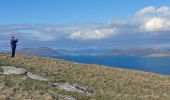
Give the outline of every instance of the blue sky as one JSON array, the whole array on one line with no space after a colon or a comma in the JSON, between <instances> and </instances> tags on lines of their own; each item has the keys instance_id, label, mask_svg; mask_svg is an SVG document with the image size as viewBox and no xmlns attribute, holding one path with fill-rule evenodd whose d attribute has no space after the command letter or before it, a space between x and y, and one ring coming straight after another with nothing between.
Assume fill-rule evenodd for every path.
<instances>
[{"instance_id":1,"label":"blue sky","mask_svg":"<svg viewBox=\"0 0 170 100\"><path fill-rule=\"evenodd\" d=\"M169 36L170 29L168 28L170 25L169 12L170 14L170 0L0 0L0 45L4 49L8 49L7 40L12 35L16 36L21 40L19 44L19 48L28 47L34 47L45 46L47 45L52 48L57 49L63 48L66 49L74 49L97 48L136 48L141 47L150 48L154 47L159 48L170 48L170 39L166 37Z\"/></svg>"},{"instance_id":2,"label":"blue sky","mask_svg":"<svg viewBox=\"0 0 170 100\"><path fill-rule=\"evenodd\" d=\"M147 6L151 6L152 5L158 7L165 5L166 6L170 5L170 1L168 0L1 0L0 3L0 7L1 17L0 22L3 24L7 24L26 23L30 23L35 24L39 23L56 24L66 24L83 23L100 22L107 21L113 18L128 19L137 11Z\"/></svg>"}]
</instances>

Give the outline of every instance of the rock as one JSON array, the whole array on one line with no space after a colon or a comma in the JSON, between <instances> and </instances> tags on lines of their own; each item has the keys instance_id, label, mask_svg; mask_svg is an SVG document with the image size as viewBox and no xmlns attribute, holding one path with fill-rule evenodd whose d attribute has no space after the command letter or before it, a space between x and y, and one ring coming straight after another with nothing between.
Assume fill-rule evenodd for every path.
<instances>
[{"instance_id":1,"label":"rock","mask_svg":"<svg viewBox=\"0 0 170 100\"><path fill-rule=\"evenodd\" d=\"M92 93L92 91L84 87L81 87L75 84L71 84L67 82L63 84L59 83L50 83L49 81L48 85L56 88L60 90L64 90L69 91L80 93L86 95L91 95Z\"/></svg>"},{"instance_id":2,"label":"rock","mask_svg":"<svg viewBox=\"0 0 170 100\"><path fill-rule=\"evenodd\" d=\"M47 81L48 81L48 79L36 74L34 74L30 72L29 73L26 69L22 68L18 68L10 66L0 66L0 68L4 69L3 70L3 73L2 74L10 75L11 74L25 74L29 77L36 80ZM0 74L1 74L1 73L0 72Z\"/></svg>"},{"instance_id":3,"label":"rock","mask_svg":"<svg viewBox=\"0 0 170 100\"><path fill-rule=\"evenodd\" d=\"M29 77L36 80L47 81L48 81L48 79L39 75L31 73L32 72L28 72L27 75Z\"/></svg>"},{"instance_id":4,"label":"rock","mask_svg":"<svg viewBox=\"0 0 170 100\"><path fill-rule=\"evenodd\" d=\"M3 70L3 74L8 74L6 75L11 74L26 74L28 71L26 69L22 68L18 68L10 66L0 66Z\"/></svg>"}]
</instances>

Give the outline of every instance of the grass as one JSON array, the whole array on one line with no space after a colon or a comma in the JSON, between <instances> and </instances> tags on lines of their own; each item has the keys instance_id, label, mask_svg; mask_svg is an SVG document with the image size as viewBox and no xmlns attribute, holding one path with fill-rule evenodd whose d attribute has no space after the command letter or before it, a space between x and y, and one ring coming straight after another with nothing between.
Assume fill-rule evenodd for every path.
<instances>
[{"instance_id":1,"label":"grass","mask_svg":"<svg viewBox=\"0 0 170 100\"><path fill-rule=\"evenodd\" d=\"M39 57L17 56L13 59L8 55L4 54L0 54L0 65L9 65L17 67L25 68L32 72L39 73L40 75L48 77L50 80L50 82L58 82L62 83L67 82L78 84L81 86L87 87L93 90L94 94L90 96L87 96L71 92L63 91L52 88L47 86L47 82L38 81L30 79L24 76L17 75L11 76L6 75L6 76L0 74L0 91L3 91L0 95L0 97L7 97L16 98L22 100L23 98L40 99L47 97L49 97L44 100L53 99L57 99L54 95L49 93L49 91L53 91L55 93L69 95L78 99L79 100L170 100L170 77L151 73L147 73L139 71L121 69L108 67L104 66L85 64L78 64L71 62L67 62L63 60ZM3 92L8 92L5 94Z\"/></svg>"}]
</instances>

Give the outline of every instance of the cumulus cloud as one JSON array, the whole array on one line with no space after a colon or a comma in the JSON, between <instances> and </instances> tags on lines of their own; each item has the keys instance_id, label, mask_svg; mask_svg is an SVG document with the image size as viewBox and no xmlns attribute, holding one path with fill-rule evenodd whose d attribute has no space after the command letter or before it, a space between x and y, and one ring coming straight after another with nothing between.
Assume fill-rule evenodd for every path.
<instances>
[{"instance_id":1,"label":"cumulus cloud","mask_svg":"<svg viewBox=\"0 0 170 100\"><path fill-rule=\"evenodd\" d=\"M154 31L169 30L170 28L170 21L163 18L158 17L154 17L144 22L143 25L140 26L140 29L144 29L146 31Z\"/></svg>"},{"instance_id":2,"label":"cumulus cloud","mask_svg":"<svg viewBox=\"0 0 170 100\"><path fill-rule=\"evenodd\" d=\"M120 35L123 36L120 34L135 33L133 32L139 33L144 32L142 33L152 32L165 31L169 31L170 29L170 8L166 6L164 6L157 8L153 6L149 6L137 11L133 18L134 22L127 21L114 19L104 23L98 23L86 25L75 25L65 26L59 25L39 24L33 24L35 25L27 24L22 24L4 25L0 25L0 30L1 38L7 36L12 35L16 35L24 37L31 40L42 41L54 41L58 39L63 39L61 38L76 40L81 40L85 41L90 40L96 40L105 39L113 37L116 37Z\"/></svg>"},{"instance_id":3,"label":"cumulus cloud","mask_svg":"<svg viewBox=\"0 0 170 100\"><path fill-rule=\"evenodd\" d=\"M158 8L151 6L144 8L137 12L134 19L135 19L135 23L138 23L139 25L139 29L143 31L151 31L149 32L156 31L165 31L170 30L170 8L166 6L161 6L163 7Z\"/></svg>"},{"instance_id":4,"label":"cumulus cloud","mask_svg":"<svg viewBox=\"0 0 170 100\"><path fill-rule=\"evenodd\" d=\"M78 26L80 27L74 30L70 31L67 37L68 38L70 39L81 40L85 41L90 40L98 40L105 39L113 37L115 37L120 34L122 33L122 31L126 30L133 25L128 24L128 22L122 20L114 19L115 20L110 20L104 23L99 23L87 25Z\"/></svg>"},{"instance_id":5,"label":"cumulus cloud","mask_svg":"<svg viewBox=\"0 0 170 100\"><path fill-rule=\"evenodd\" d=\"M100 39L109 38L109 37L117 34L117 29L111 28L113 29L88 29L80 30L72 33L67 37L71 39L86 40L93 40Z\"/></svg>"},{"instance_id":6,"label":"cumulus cloud","mask_svg":"<svg viewBox=\"0 0 170 100\"><path fill-rule=\"evenodd\" d=\"M54 41L58 39L66 38L76 40L96 40L103 39L116 35L118 32L118 27L122 27L120 25L123 23L101 23L99 24L81 25L64 26L54 25L43 24L27 25L22 25L18 24L14 25L1 25L0 27L0 31L1 35L9 36L12 35L21 36L24 38L40 41Z\"/></svg>"},{"instance_id":7,"label":"cumulus cloud","mask_svg":"<svg viewBox=\"0 0 170 100\"><path fill-rule=\"evenodd\" d=\"M147 14L154 13L156 9L154 6L148 6L150 7L146 7L137 12L137 16L145 16Z\"/></svg>"}]
</instances>

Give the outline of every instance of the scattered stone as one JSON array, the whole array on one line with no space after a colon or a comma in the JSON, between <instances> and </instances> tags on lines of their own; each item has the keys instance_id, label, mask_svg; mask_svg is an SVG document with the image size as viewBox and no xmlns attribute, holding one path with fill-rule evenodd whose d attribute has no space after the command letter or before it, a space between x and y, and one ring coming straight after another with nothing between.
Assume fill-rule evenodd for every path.
<instances>
[{"instance_id":1,"label":"scattered stone","mask_svg":"<svg viewBox=\"0 0 170 100\"><path fill-rule=\"evenodd\" d=\"M47 81L48 81L48 79L36 74L34 74L30 72L29 73L26 69L22 68L18 68L10 66L0 66L0 69L1 67L3 69L3 73L2 74L10 75L13 74L17 74L22 75L20 74L25 74L29 77L36 80ZM1 73L0 72L0 74L1 74Z\"/></svg>"},{"instance_id":2,"label":"scattered stone","mask_svg":"<svg viewBox=\"0 0 170 100\"><path fill-rule=\"evenodd\" d=\"M21 75L25 74L26 75L32 79L44 81L48 81L48 78L46 78L42 76L35 74L32 73L27 71L26 69L22 68L18 68L10 66L0 66L0 68L4 69L3 70L3 74L9 75L13 74L17 74ZM60 90L64 90L74 92L80 93L86 95L91 95L92 93L92 91L84 87L81 87L75 84L70 84L69 82L63 83L65 84L59 83L53 83L49 82L48 85L56 88ZM56 94L58 97L63 99L64 100L76 100L76 99L70 96L60 94Z\"/></svg>"},{"instance_id":3,"label":"scattered stone","mask_svg":"<svg viewBox=\"0 0 170 100\"><path fill-rule=\"evenodd\" d=\"M31 73L32 72L28 72L27 75L29 77L36 80L47 81L48 81L48 79L39 75Z\"/></svg>"},{"instance_id":4,"label":"scattered stone","mask_svg":"<svg viewBox=\"0 0 170 100\"><path fill-rule=\"evenodd\" d=\"M51 90L47 91L50 92L48 93L54 96L54 97L60 100L60 99L65 100L76 100L76 98L66 95L60 94L58 94L53 91L49 91Z\"/></svg>"},{"instance_id":5,"label":"scattered stone","mask_svg":"<svg viewBox=\"0 0 170 100\"><path fill-rule=\"evenodd\" d=\"M56 88L60 90L64 90L69 91L80 93L86 95L91 95L92 93L92 91L84 87L81 87L75 84L71 84L67 82L63 84L59 83L50 83L49 81L48 85Z\"/></svg>"},{"instance_id":6,"label":"scattered stone","mask_svg":"<svg viewBox=\"0 0 170 100\"><path fill-rule=\"evenodd\" d=\"M3 74L9 75L10 74L26 74L28 71L26 69L22 68L18 68L10 66L0 66L3 70Z\"/></svg>"}]
</instances>

